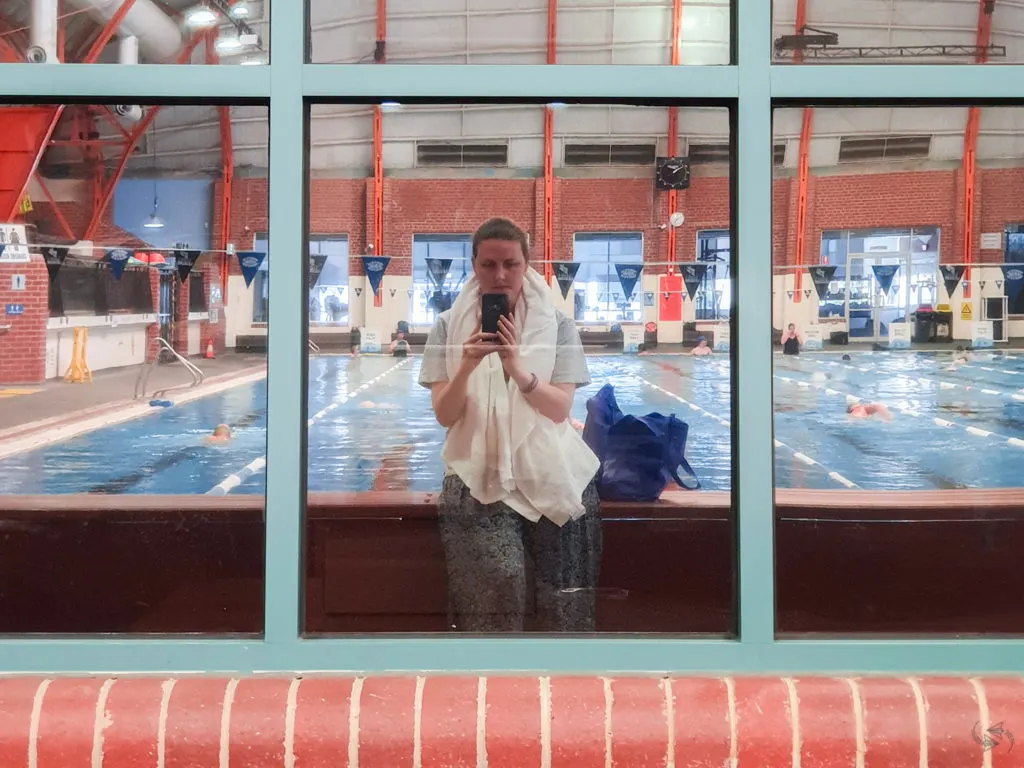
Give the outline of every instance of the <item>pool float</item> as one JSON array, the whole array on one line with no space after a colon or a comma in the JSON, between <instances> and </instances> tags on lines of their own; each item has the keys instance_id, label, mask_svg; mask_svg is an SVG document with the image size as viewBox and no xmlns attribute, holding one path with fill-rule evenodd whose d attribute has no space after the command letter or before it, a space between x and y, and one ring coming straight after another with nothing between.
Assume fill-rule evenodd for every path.
<instances>
[{"instance_id":1,"label":"pool float","mask_svg":"<svg viewBox=\"0 0 1024 768\"><path fill-rule=\"evenodd\" d=\"M148 404L152 407L173 407L173 402L166 400L151 400Z\"/></svg>"}]
</instances>

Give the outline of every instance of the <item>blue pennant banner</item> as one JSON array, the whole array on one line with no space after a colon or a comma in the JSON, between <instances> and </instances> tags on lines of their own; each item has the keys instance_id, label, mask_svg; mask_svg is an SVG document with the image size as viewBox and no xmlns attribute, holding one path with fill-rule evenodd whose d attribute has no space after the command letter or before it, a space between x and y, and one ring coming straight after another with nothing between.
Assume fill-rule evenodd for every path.
<instances>
[{"instance_id":1,"label":"blue pennant banner","mask_svg":"<svg viewBox=\"0 0 1024 768\"><path fill-rule=\"evenodd\" d=\"M640 277L643 266L642 264L615 264L615 268L620 282L625 300L629 301L633 293L636 283Z\"/></svg>"},{"instance_id":2,"label":"blue pennant banner","mask_svg":"<svg viewBox=\"0 0 1024 768\"><path fill-rule=\"evenodd\" d=\"M253 280L260 269L267 255L266 252L248 251L240 251L236 253L239 266L245 281L246 287L250 287Z\"/></svg>"},{"instance_id":3,"label":"blue pennant banner","mask_svg":"<svg viewBox=\"0 0 1024 768\"><path fill-rule=\"evenodd\" d=\"M569 262L561 261L552 263L554 275L562 293L563 299L567 299L568 293L572 286L580 266L580 262Z\"/></svg>"},{"instance_id":4,"label":"blue pennant banner","mask_svg":"<svg viewBox=\"0 0 1024 768\"><path fill-rule=\"evenodd\" d=\"M1016 302L1024 286L1024 266L1012 264L1002 266L1004 277L1005 295L1008 297L1011 304Z\"/></svg>"},{"instance_id":5,"label":"blue pennant banner","mask_svg":"<svg viewBox=\"0 0 1024 768\"><path fill-rule=\"evenodd\" d=\"M50 284L55 280L68 255L69 249L65 247L48 247L43 250L44 261L46 262ZM0 246L1 251L3 246Z\"/></svg>"},{"instance_id":6,"label":"blue pennant banner","mask_svg":"<svg viewBox=\"0 0 1024 768\"><path fill-rule=\"evenodd\" d=\"M693 300L697 290L703 280L709 264L703 263L682 263L678 265L685 286L691 300Z\"/></svg>"},{"instance_id":7,"label":"blue pennant banner","mask_svg":"<svg viewBox=\"0 0 1024 768\"><path fill-rule=\"evenodd\" d=\"M110 268L115 280L120 280L124 269L133 254L132 250L121 248L110 249L106 253L106 257L110 265Z\"/></svg>"},{"instance_id":8,"label":"blue pennant banner","mask_svg":"<svg viewBox=\"0 0 1024 768\"><path fill-rule=\"evenodd\" d=\"M836 265L830 265L826 266L813 266L808 268L815 289L820 302L828 295L828 287L832 280L837 269Z\"/></svg>"},{"instance_id":9,"label":"blue pennant banner","mask_svg":"<svg viewBox=\"0 0 1024 768\"><path fill-rule=\"evenodd\" d=\"M4 251L6 246L2 243L0 243L0 257L2 257Z\"/></svg>"},{"instance_id":10,"label":"blue pennant banner","mask_svg":"<svg viewBox=\"0 0 1024 768\"><path fill-rule=\"evenodd\" d=\"M364 271L370 284L371 290L374 295L378 294L380 285L385 272L390 261L390 257L378 256L362 256Z\"/></svg>"},{"instance_id":11,"label":"blue pennant banner","mask_svg":"<svg viewBox=\"0 0 1024 768\"><path fill-rule=\"evenodd\" d=\"M965 270L964 265L941 265L939 269L948 295L951 300L955 291L960 283Z\"/></svg>"},{"instance_id":12,"label":"blue pennant banner","mask_svg":"<svg viewBox=\"0 0 1024 768\"><path fill-rule=\"evenodd\" d=\"M309 265L308 284L311 289L316 286L321 274L327 259L327 254L310 254L309 259Z\"/></svg>"},{"instance_id":13,"label":"blue pennant banner","mask_svg":"<svg viewBox=\"0 0 1024 768\"><path fill-rule=\"evenodd\" d=\"M451 258L426 257L427 274L433 286L438 287L442 286L447 278L453 261Z\"/></svg>"},{"instance_id":14,"label":"blue pennant banner","mask_svg":"<svg viewBox=\"0 0 1024 768\"><path fill-rule=\"evenodd\" d=\"M900 265L873 265L872 268L875 278L884 295L888 295L894 278L898 270Z\"/></svg>"},{"instance_id":15,"label":"blue pennant banner","mask_svg":"<svg viewBox=\"0 0 1024 768\"><path fill-rule=\"evenodd\" d=\"M183 283L187 280L196 262L201 254L200 250L176 250L171 253L174 257L180 282Z\"/></svg>"}]
</instances>

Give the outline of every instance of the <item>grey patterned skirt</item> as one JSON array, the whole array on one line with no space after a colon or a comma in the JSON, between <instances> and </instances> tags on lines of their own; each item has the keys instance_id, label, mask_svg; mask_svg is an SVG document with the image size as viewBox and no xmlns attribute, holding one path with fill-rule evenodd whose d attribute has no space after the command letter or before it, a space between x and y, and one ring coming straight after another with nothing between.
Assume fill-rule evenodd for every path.
<instances>
[{"instance_id":1,"label":"grey patterned skirt","mask_svg":"<svg viewBox=\"0 0 1024 768\"><path fill-rule=\"evenodd\" d=\"M584 515L560 527L545 518L534 524L501 502L485 505L473 498L463 481L456 475L446 476L438 502L439 524L448 573L450 624L455 631L508 633L529 630L548 632L591 632L595 630L595 600L602 550L602 534L599 501L594 481L583 492Z\"/></svg>"}]
</instances>

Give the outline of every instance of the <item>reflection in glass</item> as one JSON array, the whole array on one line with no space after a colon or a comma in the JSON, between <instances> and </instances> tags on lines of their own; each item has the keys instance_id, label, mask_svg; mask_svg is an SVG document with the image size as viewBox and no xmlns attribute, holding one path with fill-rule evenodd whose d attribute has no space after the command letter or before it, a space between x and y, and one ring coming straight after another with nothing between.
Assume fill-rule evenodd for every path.
<instances>
[{"instance_id":1,"label":"reflection in glass","mask_svg":"<svg viewBox=\"0 0 1024 768\"><path fill-rule=\"evenodd\" d=\"M966 109L814 109L810 141L800 139L801 110L780 110L775 115L776 141L793 142L810 169L806 185L784 164L776 169L773 327L776 352L774 371L775 422L777 627L783 633L828 632L943 633L1024 632L1019 616L990 595L1023 576L1016 553L1020 530L1024 398L1020 393L1021 357L1014 350L1024 328L1011 309L1024 283L1024 272L1013 272L1018 215L1002 196L1021 182L1024 166L1017 137L1023 126L1020 109L983 108L981 130L974 147L949 126L967 127ZM903 146L896 128L925 134L911 158L889 150ZM842 151L852 137L871 137L874 155L851 157ZM797 338L785 349L790 326Z\"/></svg>"},{"instance_id":2,"label":"reflection in glass","mask_svg":"<svg viewBox=\"0 0 1024 768\"><path fill-rule=\"evenodd\" d=\"M318 321L319 304L310 303L306 631L311 633L382 632L729 632L733 631L729 320L731 316L730 154L706 153L691 174L660 174L667 156L685 171L692 146L729 146L728 113L724 109L680 108L672 123L668 108L563 105L550 107L550 135L546 135L544 105L391 105L382 108L376 136L372 108L314 105L311 116L310 249L320 240L347 244L347 315L337 322ZM662 451L628 445L618 467L631 471L653 455L656 469L598 500L592 451L583 439L585 422L608 384L622 413L656 424L652 442L687 423L684 455L662 467ZM516 311L521 363L502 365L491 342L472 374L459 373L468 332L484 313L480 293L500 289L515 306L519 284L529 285L530 295ZM474 233L491 218L507 219L497 229L474 246ZM328 271L310 258L310 285L318 291ZM478 473L504 466L504 479ZM460 389L473 381L472 407ZM448 411L446 391L454 394L454 415Z\"/></svg>"}]
</instances>

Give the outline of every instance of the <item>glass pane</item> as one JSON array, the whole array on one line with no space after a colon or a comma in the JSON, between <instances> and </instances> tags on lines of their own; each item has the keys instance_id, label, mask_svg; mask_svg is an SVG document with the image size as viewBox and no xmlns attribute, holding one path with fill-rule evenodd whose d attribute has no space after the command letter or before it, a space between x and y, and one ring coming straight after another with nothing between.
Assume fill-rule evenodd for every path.
<instances>
[{"instance_id":1,"label":"glass pane","mask_svg":"<svg viewBox=\"0 0 1024 768\"><path fill-rule=\"evenodd\" d=\"M686 138L697 124L714 145L729 146L728 113L722 109L590 106L384 105L375 138L373 107L315 105L311 115L311 237L347 243L347 319L325 323L310 315L308 492L305 629L310 634L372 632L656 632L730 634L734 630L730 415L731 228L729 155L707 156L692 174ZM606 383L627 415L673 414L690 426L684 456L701 486L692 491L693 479L678 455L663 468L658 447L652 479L637 473L653 455L639 444L614 442L624 461L606 458L599 499L595 483L594 424L585 432L589 404ZM492 342L481 346L482 363L462 370L463 346L484 311L481 294L501 293L519 319L523 350L503 367ZM497 394L489 420L469 421L467 401L482 411L489 391ZM654 415L652 443L681 424ZM486 466L503 467L514 489L489 478ZM543 172L546 142L553 160L549 176ZM551 109L551 133L544 139L545 110ZM523 434L530 448L511 449Z\"/></svg>"},{"instance_id":2,"label":"glass pane","mask_svg":"<svg viewBox=\"0 0 1024 768\"><path fill-rule=\"evenodd\" d=\"M773 61L777 63L830 64L960 64L983 63L998 64L1021 63L1021 54L1014 42L1024 24L1020 7L1013 3L969 0L955 0L939 3L928 0L865 0L853 3L809 3L804 0L773 0ZM801 7L806 15L801 27L796 23Z\"/></svg>"},{"instance_id":3,"label":"glass pane","mask_svg":"<svg viewBox=\"0 0 1024 768\"><path fill-rule=\"evenodd\" d=\"M610 4L596 0L575 0L558 2L554 24L549 27L548 0L527 0L519 5L489 0L390 0L385 4L372 0L352 0L340 4L329 0L310 0L311 59L313 63L472 64L507 64L726 65L730 58L730 0L704 0L674 4L679 18L673 19L674 0ZM678 33L678 47L672 52L673 30Z\"/></svg>"},{"instance_id":4,"label":"glass pane","mask_svg":"<svg viewBox=\"0 0 1024 768\"><path fill-rule=\"evenodd\" d=\"M1024 357L1012 350L1024 335L1024 306L1013 313L1024 283L1024 255L1014 247L1022 217L1015 194L1024 166L1013 137L997 127L1024 120L1024 110L984 107L974 161L963 157L966 108L815 108L805 195L793 168L777 167L774 200L790 202L774 209L776 232L773 293L775 426L777 630L781 633L869 633L914 634L1024 633L1024 621L997 596L1001 587L1024 576L1015 542L1024 501L1020 468L1024 459L1024 400L1019 389ZM853 126L884 141L894 126L912 125L935 137L928 156L912 161L842 161L838 128ZM779 110L775 116L776 141L800 142L801 110Z\"/></svg>"},{"instance_id":5,"label":"glass pane","mask_svg":"<svg viewBox=\"0 0 1024 768\"><path fill-rule=\"evenodd\" d=\"M121 2L96 2L92 0L5 0L0 6L0 63L197 64L235 64L256 65L267 64L269 56L269 18L270 0L176 0L172 4L154 0L135 0L122 18L118 18ZM120 118L123 107L112 107ZM34 9L42 23L35 24Z\"/></svg>"},{"instance_id":6,"label":"glass pane","mask_svg":"<svg viewBox=\"0 0 1024 768\"><path fill-rule=\"evenodd\" d=\"M266 226L266 166L267 109L251 107L145 106L138 140L126 138L103 105L36 106L5 109L22 143L0 147L2 170L10 184L0 197L0 283L5 287L4 314L0 323L0 505L0 559L9 575L0 587L0 633L178 633L258 633L262 630L264 477L256 468L266 449L266 359L250 342L267 331L252 319L266 285L265 260L251 288L245 284L260 245L251 232ZM223 118L234 146L234 168L225 166L219 124ZM57 127L46 145L41 130L55 119ZM225 182L244 167L254 177ZM225 492L242 497L225 505Z\"/></svg>"}]
</instances>

